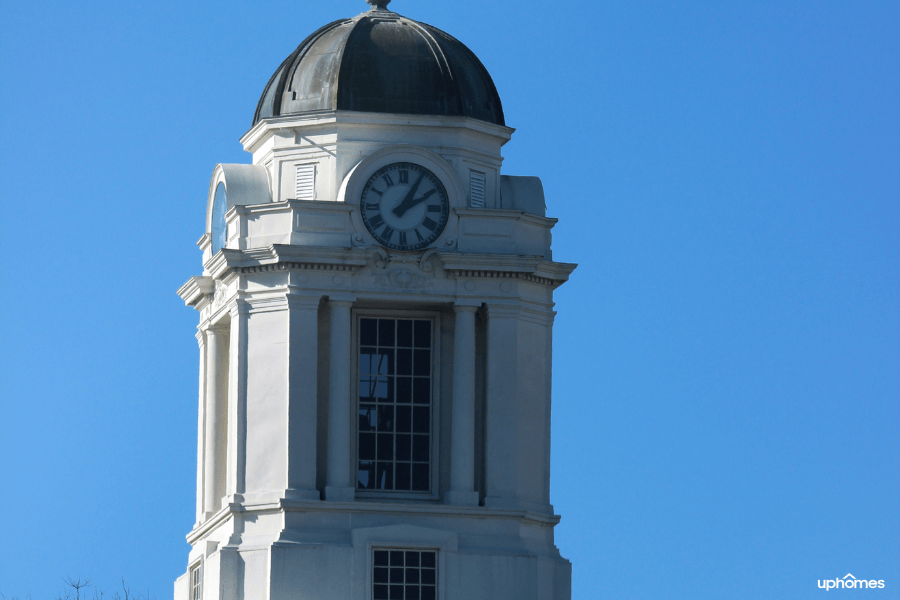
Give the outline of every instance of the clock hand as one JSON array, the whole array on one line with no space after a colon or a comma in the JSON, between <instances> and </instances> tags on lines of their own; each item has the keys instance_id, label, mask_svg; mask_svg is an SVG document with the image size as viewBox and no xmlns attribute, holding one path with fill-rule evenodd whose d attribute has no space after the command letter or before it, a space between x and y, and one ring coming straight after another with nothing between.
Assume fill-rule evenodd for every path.
<instances>
[{"instance_id":1,"label":"clock hand","mask_svg":"<svg viewBox=\"0 0 900 600\"><path fill-rule=\"evenodd\" d=\"M414 205L414 197L417 190L424 177L424 173L420 173L420 175L416 182L410 189L404 198L392 211L396 216L401 217L408 211L410 207Z\"/></svg>"},{"instance_id":2,"label":"clock hand","mask_svg":"<svg viewBox=\"0 0 900 600\"><path fill-rule=\"evenodd\" d=\"M407 208L407 210L412 208L425 201L438 190L432 189L424 194L424 195L412 201Z\"/></svg>"}]
</instances>

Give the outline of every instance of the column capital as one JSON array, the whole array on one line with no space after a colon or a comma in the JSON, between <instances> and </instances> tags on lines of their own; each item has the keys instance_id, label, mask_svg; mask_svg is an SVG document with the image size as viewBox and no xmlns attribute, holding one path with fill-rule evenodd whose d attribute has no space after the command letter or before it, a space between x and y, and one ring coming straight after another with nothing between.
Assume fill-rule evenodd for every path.
<instances>
[{"instance_id":1,"label":"column capital","mask_svg":"<svg viewBox=\"0 0 900 600\"><path fill-rule=\"evenodd\" d=\"M333 307L351 308L354 303L352 300L340 299L334 299L330 298L328 301L328 304Z\"/></svg>"},{"instance_id":2,"label":"column capital","mask_svg":"<svg viewBox=\"0 0 900 600\"><path fill-rule=\"evenodd\" d=\"M454 304L453 309L455 313L466 312L476 313L481 307L480 305L455 304Z\"/></svg>"},{"instance_id":3,"label":"column capital","mask_svg":"<svg viewBox=\"0 0 900 600\"><path fill-rule=\"evenodd\" d=\"M308 309L306 310L318 309L322 299L322 295L306 295L290 292L285 295L288 309Z\"/></svg>"},{"instance_id":4,"label":"column capital","mask_svg":"<svg viewBox=\"0 0 900 600\"><path fill-rule=\"evenodd\" d=\"M493 304L489 303L486 306L489 318L517 318L522 311L522 307L517 304Z\"/></svg>"}]
</instances>

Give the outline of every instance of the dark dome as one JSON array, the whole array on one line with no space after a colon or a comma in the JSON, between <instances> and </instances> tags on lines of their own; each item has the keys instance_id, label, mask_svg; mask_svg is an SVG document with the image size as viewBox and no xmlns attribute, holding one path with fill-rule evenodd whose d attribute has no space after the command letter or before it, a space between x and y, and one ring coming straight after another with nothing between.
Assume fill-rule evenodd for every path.
<instances>
[{"instance_id":1,"label":"dark dome","mask_svg":"<svg viewBox=\"0 0 900 600\"><path fill-rule=\"evenodd\" d=\"M437 28L411 20L384 9L374 9L354 18L337 21L323 27L308 37L282 64L269 81L256 109L253 125L266 118L323 110L333 110L428 115L464 116L505 126L501 102L491 77L479 60L464 44Z\"/></svg>"}]
</instances>

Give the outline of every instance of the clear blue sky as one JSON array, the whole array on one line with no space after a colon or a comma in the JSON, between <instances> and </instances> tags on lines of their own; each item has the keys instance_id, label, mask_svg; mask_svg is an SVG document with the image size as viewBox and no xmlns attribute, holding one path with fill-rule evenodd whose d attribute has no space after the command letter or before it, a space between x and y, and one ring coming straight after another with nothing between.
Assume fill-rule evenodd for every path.
<instances>
[{"instance_id":1,"label":"clear blue sky","mask_svg":"<svg viewBox=\"0 0 900 600\"><path fill-rule=\"evenodd\" d=\"M900 4L881 0L760 2L394 1L390 8L450 32L476 52L495 78L509 124L519 130L505 149L504 173L542 177L550 215L558 217L553 256L581 266L558 294L554 357L553 501L562 518L556 544L573 563L574 599L799 599L823 597L816 580L846 575L886 580L885 590L855 593L900 599ZM329 21L364 11L363 0L234 2L2 1L0 104L3 138L0 162L4 247L0 257L0 514L0 593L48 600L61 590L62 575L89 577L109 591L120 577L164 600L187 563L186 535L194 519L197 372L196 315L174 292L202 267L195 242L202 234L209 177L216 162L249 162L239 143L270 74L307 34Z\"/></svg>"}]
</instances>

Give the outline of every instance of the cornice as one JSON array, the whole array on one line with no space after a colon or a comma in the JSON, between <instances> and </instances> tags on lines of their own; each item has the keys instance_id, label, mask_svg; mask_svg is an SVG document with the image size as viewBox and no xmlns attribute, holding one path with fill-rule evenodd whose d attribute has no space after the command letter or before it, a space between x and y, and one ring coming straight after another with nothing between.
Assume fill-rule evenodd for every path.
<instances>
[{"instance_id":1,"label":"cornice","mask_svg":"<svg viewBox=\"0 0 900 600\"><path fill-rule=\"evenodd\" d=\"M207 262L205 267L216 280L230 271L242 274L295 270L339 271L352 271L360 269L368 263L372 254L363 250L328 247L285 245L278 244L259 249L243 250L224 249Z\"/></svg>"},{"instance_id":2,"label":"cornice","mask_svg":"<svg viewBox=\"0 0 900 600\"><path fill-rule=\"evenodd\" d=\"M212 277L194 276L189 279L182 287L178 289L177 293L184 301L187 306L194 306L200 302L207 295L214 293L215 289L214 282Z\"/></svg>"},{"instance_id":3,"label":"cornice","mask_svg":"<svg viewBox=\"0 0 900 600\"><path fill-rule=\"evenodd\" d=\"M569 276L578 265L573 264L552 262L539 257L485 254L438 253L443 268L451 277L462 278L482 278L501 279L506 278L519 279L555 288L567 281Z\"/></svg>"},{"instance_id":4,"label":"cornice","mask_svg":"<svg viewBox=\"0 0 900 600\"><path fill-rule=\"evenodd\" d=\"M198 525L186 536L189 544L194 543L237 514L251 515L264 513L281 512L331 513L376 514L417 515L437 517L517 520L529 522L542 526L556 526L560 521L560 516L553 514L543 514L527 510L505 509L448 505L444 504L414 504L358 501L330 501L324 502L282 500L255 504L246 502L230 504L203 523Z\"/></svg>"},{"instance_id":5,"label":"cornice","mask_svg":"<svg viewBox=\"0 0 900 600\"><path fill-rule=\"evenodd\" d=\"M299 115L295 114L266 119L259 122L243 135L240 142L247 151L253 152L269 135L280 131L302 129L320 129L324 131L326 127L339 133L348 129L363 127L369 130L383 128L396 132L397 128L432 130L443 128L450 129L465 130L477 136L501 140L501 145L509 141L516 129L490 123L469 117L453 116L374 113L352 111L315 111Z\"/></svg>"},{"instance_id":6,"label":"cornice","mask_svg":"<svg viewBox=\"0 0 900 600\"><path fill-rule=\"evenodd\" d=\"M540 226L550 229L559 221L556 218L544 217L520 210L512 209L493 209L479 208L475 209L467 208L458 208L454 210L459 217L478 218L495 218L513 219Z\"/></svg>"}]
</instances>

